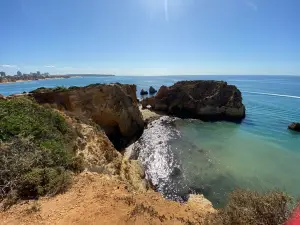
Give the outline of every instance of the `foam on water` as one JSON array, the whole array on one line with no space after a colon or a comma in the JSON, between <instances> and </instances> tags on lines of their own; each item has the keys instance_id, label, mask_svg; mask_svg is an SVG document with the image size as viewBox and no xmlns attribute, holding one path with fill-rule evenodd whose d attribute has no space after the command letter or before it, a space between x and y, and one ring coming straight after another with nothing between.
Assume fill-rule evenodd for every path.
<instances>
[{"instance_id":1,"label":"foam on water","mask_svg":"<svg viewBox=\"0 0 300 225\"><path fill-rule=\"evenodd\" d=\"M182 168L180 158L172 148L177 146L172 145L172 140L180 139L180 133L174 126L176 119L166 116L164 116L148 125L148 129L145 130L141 138L130 147L131 156L128 158L135 158L139 159L145 168L146 178L155 186L157 191L161 192L166 198L181 201L187 200L188 194L188 188L185 182L184 174Z\"/></svg>"},{"instance_id":2,"label":"foam on water","mask_svg":"<svg viewBox=\"0 0 300 225\"><path fill-rule=\"evenodd\" d=\"M294 96L288 95L278 94L270 93L256 92L244 91L244 93L256 94L261 95L263 95L276 96L280 97L295 98L300 99L300 96Z\"/></svg>"}]
</instances>

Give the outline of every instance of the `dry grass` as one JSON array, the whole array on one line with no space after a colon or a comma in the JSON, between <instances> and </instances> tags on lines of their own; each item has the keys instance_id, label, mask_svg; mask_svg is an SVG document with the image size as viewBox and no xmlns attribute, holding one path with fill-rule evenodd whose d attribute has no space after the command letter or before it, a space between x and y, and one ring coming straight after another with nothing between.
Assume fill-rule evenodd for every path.
<instances>
[{"instance_id":1,"label":"dry grass","mask_svg":"<svg viewBox=\"0 0 300 225\"><path fill-rule=\"evenodd\" d=\"M292 201L290 197L284 193L276 191L271 192L263 194L251 191L243 190L236 190L230 194L228 203L225 208L220 210L216 217L212 220L211 224L222 225L277 225L284 224L287 220L291 213L291 205Z\"/></svg>"}]
</instances>

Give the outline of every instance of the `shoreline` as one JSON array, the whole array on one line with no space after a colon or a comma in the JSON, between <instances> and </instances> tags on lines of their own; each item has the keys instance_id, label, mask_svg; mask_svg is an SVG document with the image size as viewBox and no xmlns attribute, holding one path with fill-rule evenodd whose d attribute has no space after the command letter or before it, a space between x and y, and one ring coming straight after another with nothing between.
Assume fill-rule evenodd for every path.
<instances>
[{"instance_id":1,"label":"shoreline","mask_svg":"<svg viewBox=\"0 0 300 225\"><path fill-rule=\"evenodd\" d=\"M237 184L233 178L241 179L240 174L227 175L215 173L213 171L226 171L224 167L219 170L215 170L219 164L217 160L211 161L212 157L206 156L206 148L192 142L198 140L201 135L188 133L189 140L185 142L184 136L178 136L173 121L165 118L157 112L142 107L137 101L133 101L130 97L137 93L132 86L118 84L114 85L105 85L99 84L73 89L69 93L65 90L51 93L49 101L49 91L34 92L31 96L40 101L39 104L44 105L54 102L52 107L55 111L65 105L68 99L72 99L75 107L67 108L70 114L64 114L64 118L75 131L76 144L75 153L82 156L85 164L85 170L90 172L86 178L77 176L73 179L78 179L82 182L63 195L58 195L51 199L42 198L36 201L42 209L37 215L44 220L49 219L49 209L53 203L58 204L62 202L60 209L56 214L63 215L64 219L69 218L74 218L75 211L68 215L65 211L65 206L70 206L70 211L75 204L78 211L89 211L98 207L94 212L100 213L103 204L107 204L107 211L111 212L117 208L126 209L126 213L119 219L129 219L125 215L133 215L134 220L138 219L137 214L141 209L141 217L145 216L145 210L149 213L152 219L163 212L158 208L168 208L170 204L180 205L175 211L184 210L182 218L188 218L186 208L189 203L199 203L195 208L199 209L204 208L209 209L208 213L223 212L213 208L213 201L207 197L211 193L216 193L212 187L226 187L227 183ZM118 145L114 146L113 143L120 144L113 139L109 139L105 130L100 132L96 124L89 124L89 114L98 116L100 111L111 115L112 121L109 121L109 133L116 125L115 118L121 117L118 127L129 128L128 132L120 133L120 129L115 130L121 141L127 141L124 146ZM192 186L184 180L188 178L184 173L185 166L175 158L169 147L168 139L180 140L183 145L176 144L184 153L188 163L194 163L190 171L197 171L192 177L193 181ZM21 212L31 209L23 208L25 204L17 204L6 214L2 214L7 221L15 219L15 224L20 223L19 213L15 213L17 208ZM163 216L158 216L158 221L166 223L165 214L173 225L176 221L166 211ZM81 209L77 207L78 201L71 204L69 200L73 198L72 194L83 197L80 199ZM129 139L125 139L126 135L131 133L134 128L131 123L123 123L133 121L137 124L136 135L132 135ZM139 155L140 149L144 149L138 160L131 156L136 150ZM212 131L214 137L219 136L217 124L212 125L217 128ZM146 205L152 197L153 192L157 195L156 200ZM29 119L33 114L28 110L24 110L22 106L19 113L29 112ZM29 215L25 222L37 223ZM211 179L203 180L200 171ZM138 201L139 193L144 197L142 203ZM267 171L259 168L265 162L255 165L261 171ZM161 200L161 207L157 208L158 197ZM73 118L75 112L85 112ZM104 130L110 117L106 116ZM99 186L103 197L94 190L99 190ZM204 219L206 215L199 215L199 219ZM225 164L235 165L232 160ZM50 217L50 222L57 219L54 217ZM222 145L231 147L225 141ZM239 170L243 176L246 174L243 170ZM89 184L98 181L93 187ZM166 161L163 157L171 155ZM199 224L198 218L193 224ZM139 144L136 149L132 145ZM102 174L110 174L104 178ZM243 191L239 197L245 196ZM122 204L124 198L127 205ZM180 218L181 223L187 223ZM90 207L93 199L94 206ZM113 177L117 179L113 184ZM99 203L99 196L103 202ZM264 200L263 196L257 199ZM18 120L13 120L19 125ZM209 130L204 130L206 135ZM201 180L196 179L201 175ZM121 152L125 147L125 153ZM254 151L246 151L252 154ZM112 208L111 202L115 204ZM172 214L175 209L170 210ZM91 110L91 103L94 107ZM86 201L87 196L91 197ZM118 93L119 88L123 88ZM104 179L108 183L103 183ZM125 110L130 108L134 110ZM86 217L84 222L88 221ZM284 179L283 175L280 180Z\"/></svg>"},{"instance_id":2,"label":"shoreline","mask_svg":"<svg viewBox=\"0 0 300 225\"><path fill-rule=\"evenodd\" d=\"M162 115L157 114L157 113L152 111L148 109L143 109L141 104L139 104L139 109L142 115L143 119L145 123L145 129L147 129L147 125L151 122L160 118ZM135 159L133 147L134 147L134 145L138 140L136 141L124 149L123 156L124 158L129 160L131 159Z\"/></svg>"},{"instance_id":3,"label":"shoreline","mask_svg":"<svg viewBox=\"0 0 300 225\"><path fill-rule=\"evenodd\" d=\"M69 77L63 78L64 77L60 77L56 78L50 78L38 79L34 80L36 79L26 80L18 80L14 81L0 82L0 86L2 84L4 84L18 83L29 82L43 80L50 80L65 79L69 79Z\"/></svg>"}]
</instances>

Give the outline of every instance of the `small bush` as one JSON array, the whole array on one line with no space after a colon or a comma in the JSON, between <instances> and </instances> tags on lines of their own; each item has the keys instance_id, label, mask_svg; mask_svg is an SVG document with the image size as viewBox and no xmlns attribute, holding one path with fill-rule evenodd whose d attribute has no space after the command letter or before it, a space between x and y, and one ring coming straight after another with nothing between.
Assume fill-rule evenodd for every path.
<instances>
[{"instance_id":1,"label":"small bush","mask_svg":"<svg viewBox=\"0 0 300 225\"><path fill-rule=\"evenodd\" d=\"M39 142L40 145L49 145L46 147L58 147L56 145L63 145L65 141L68 141L68 139L72 139L72 131L68 125L65 121L64 118L54 111L43 107L24 97L25 98L16 98L9 100L0 100L0 140L4 141L8 141L12 138L18 135L25 137L31 136L35 138L35 142ZM54 145L55 146L49 146L50 145Z\"/></svg>"},{"instance_id":2,"label":"small bush","mask_svg":"<svg viewBox=\"0 0 300 225\"><path fill-rule=\"evenodd\" d=\"M291 213L291 198L284 193L275 191L263 194L251 191L243 190L237 190L230 194L228 202L224 209L221 209L214 220L213 224L232 225L277 225L284 224L287 220Z\"/></svg>"},{"instance_id":3,"label":"small bush","mask_svg":"<svg viewBox=\"0 0 300 225\"><path fill-rule=\"evenodd\" d=\"M59 92L66 91L69 89L63 86L59 86L53 89L54 92Z\"/></svg>"},{"instance_id":4,"label":"small bush","mask_svg":"<svg viewBox=\"0 0 300 225\"><path fill-rule=\"evenodd\" d=\"M35 198L39 196L48 195L54 195L65 192L71 184L71 176L70 172L65 170L62 168L43 168L45 169L34 168L29 172L25 174L17 181L17 185L16 189L18 192L18 196L25 198Z\"/></svg>"},{"instance_id":5,"label":"small bush","mask_svg":"<svg viewBox=\"0 0 300 225\"><path fill-rule=\"evenodd\" d=\"M58 86L54 88L49 88L41 87L36 89L32 91L29 92L31 93L44 93L55 92L59 92L66 91L69 89L63 86Z\"/></svg>"},{"instance_id":6,"label":"small bush","mask_svg":"<svg viewBox=\"0 0 300 225\"><path fill-rule=\"evenodd\" d=\"M78 86L71 86L67 89L71 90L75 90L79 88Z\"/></svg>"},{"instance_id":7,"label":"small bush","mask_svg":"<svg viewBox=\"0 0 300 225\"><path fill-rule=\"evenodd\" d=\"M43 87L39 87L41 88L38 88L34 90L29 92L30 93L41 93L45 92L50 88Z\"/></svg>"},{"instance_id":8,"label":"small bush","mask_svg":"<svg viewBox=\"0 0 300 225\"><path fill-rule=\"evenodd\" d=\"M34 203L25 211L29 214L39 212L41 209L41 205L36 201L32 202Z\"/></svg>"},{"instance_id":9,"label":"small bush","mask_svg":"<svg viewBox=\"0 0 300 225\"><path fill-rule=\"evenodd\" d=\"M73 157L69 166L69 169L77 173L79 173L83 171L85 167L84 166L84 157L83 155L79 155L74 157Z\"/></svg>"},{"instance_id":10,"label":"small bush","mask_svg":"<svg viewBox=\"0 0 300 225\"><path fill-rule=\"evenodd\" d=\"M19 198L36 198L43 195L51 195L63 192L67 189L71 182L71 175L70 171L81 172L83 165L83 159L76 158L73 148L75 141L76 134L69 124L67 124L63 117L51 109L44 108L27 98L16 98L9 100L0 100L0 201L8 197L6 201L8 206Z\"/></svg>"}]
</instances>

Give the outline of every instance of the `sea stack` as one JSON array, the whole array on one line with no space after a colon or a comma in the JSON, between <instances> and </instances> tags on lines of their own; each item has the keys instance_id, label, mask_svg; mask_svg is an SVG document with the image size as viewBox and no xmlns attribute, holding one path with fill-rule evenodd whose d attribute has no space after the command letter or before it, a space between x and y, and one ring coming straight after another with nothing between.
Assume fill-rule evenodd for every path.
<instances>
[{"instance_id":1,"label":"sea stack","mask_svg":"<svg viewBox=\"0 0 300 225\"><path fill-rule=\"evenodd\" d=\"M155 94L157 91L154 87L150 86L149 91L150 94Z\"/></svg>"},{"instance_id":2,"label":"sea stack","mask_svg":"<svg viewBox=\"0 0 300 225\"><path fill-rule=\"evenodd\" d=\"M170 87L162 86L154 97L144 99L142 102L143 109L150 105L153 110L166 112L166 114L173 115L183 118L197 118L203 120L210 121L225 120L239 122L245 118L245 107L242 102L242 95L236 86L227 84L227 82L221 81L211 81L198 80L194 81L184 81L178 82L171 86Z\"/></svg>"},{"instance_id":3,"label":"sea stack","mask_svg":"<svg viewBox=\"0 0 300 225\"><path fill-rule=\"evenodd\" d=\"M288 126L289 129L295 131L300 132L300 123L298 123L294 122Z\"/></svg>"},{"instance_id":4,"label":"sea stack","mask_svg":"<svg viewBox=\"0 0 300 225\"><path fill-rule=\"evenodd\" d=\"M140 95L148 95L148 92L143 89L142 89L140 93Z\"/></svg>"}]
</instances>

